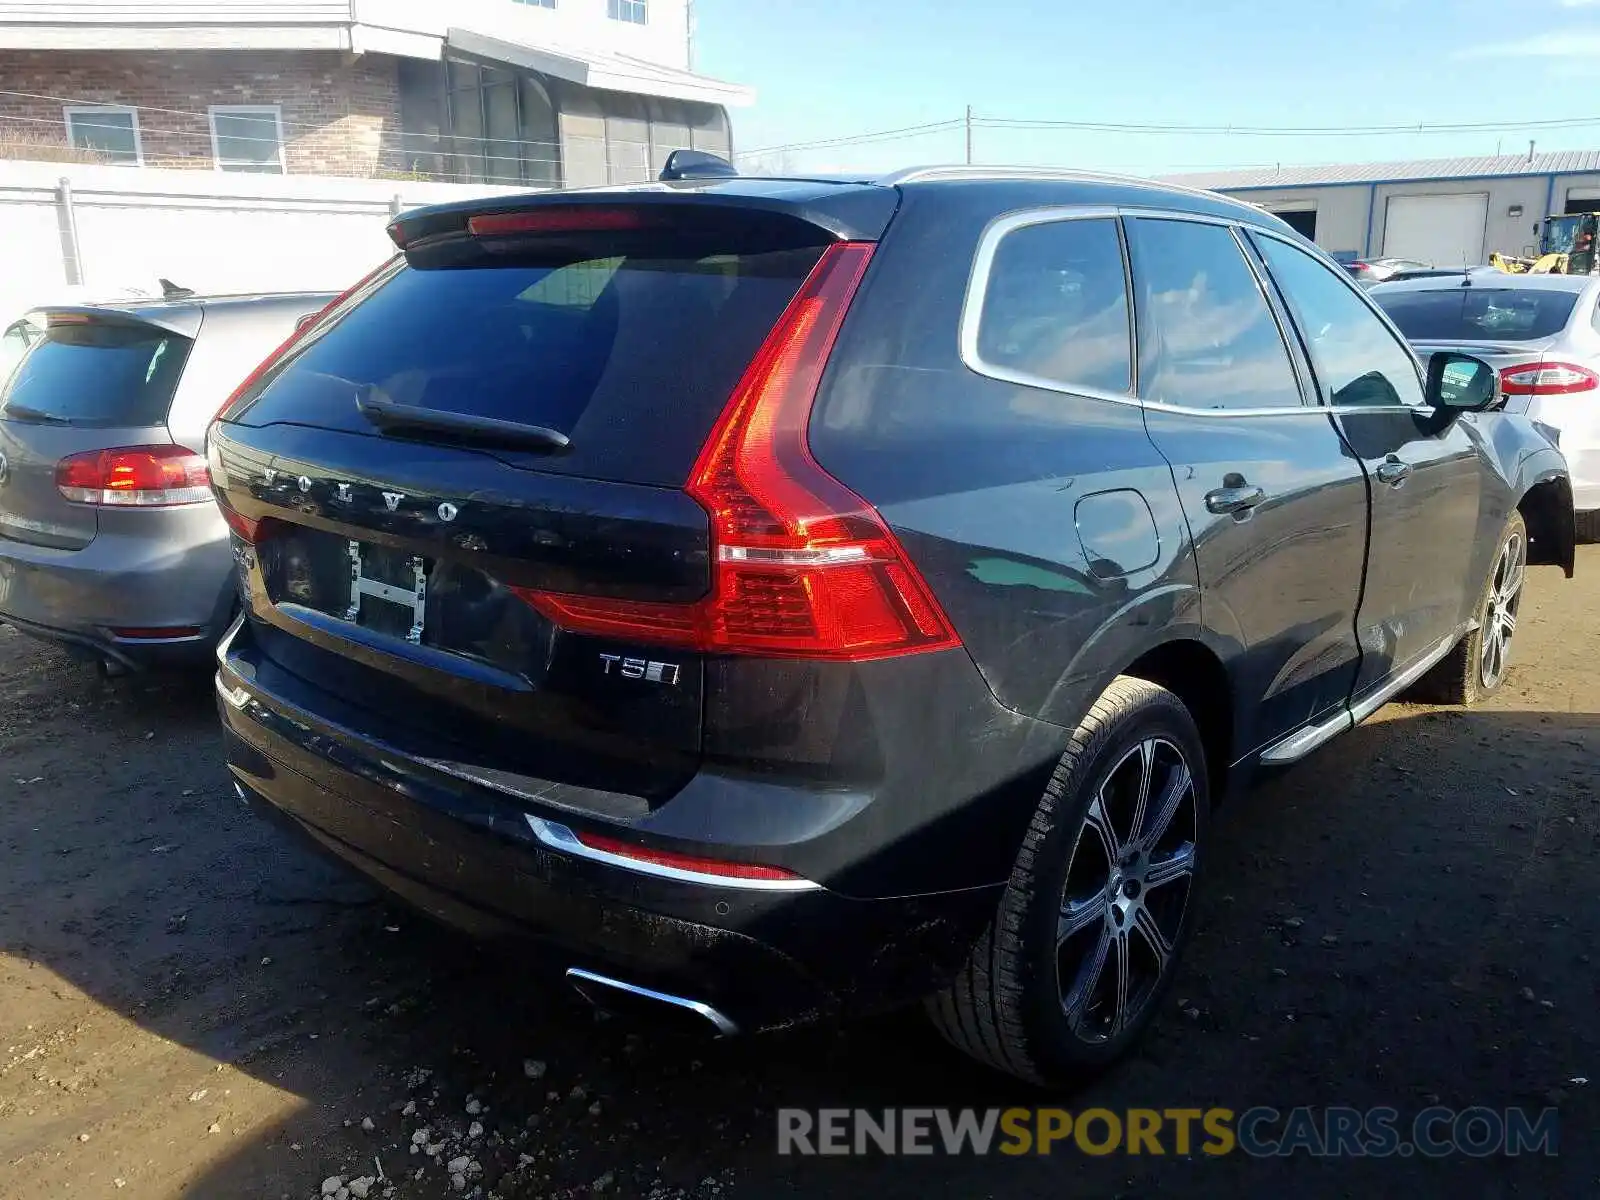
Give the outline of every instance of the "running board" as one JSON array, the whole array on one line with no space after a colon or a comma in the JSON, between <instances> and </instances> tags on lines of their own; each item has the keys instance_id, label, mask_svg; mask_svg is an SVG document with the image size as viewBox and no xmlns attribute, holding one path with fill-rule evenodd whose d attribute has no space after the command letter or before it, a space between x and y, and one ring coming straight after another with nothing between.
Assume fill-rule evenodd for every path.
<instances>
[{"instance_id":1,"label":"running board","mask_svg":"<svg viewBox=\"0 0 1600 1200\"><path fill-rule=\"evenodd\" d=\"M1445 639L1403 671L1381 683L1365 697L1353 705L1347 704L1332 716L1316 724L1302 728L1271 746L1260 754L1260 761L1265 764L1284 765L1297 761L1338 735L1349 730L1369 717L1393 697L1414 683L1451 652L1468 630L1464 630Z\"/></svg>"}]
</instances>

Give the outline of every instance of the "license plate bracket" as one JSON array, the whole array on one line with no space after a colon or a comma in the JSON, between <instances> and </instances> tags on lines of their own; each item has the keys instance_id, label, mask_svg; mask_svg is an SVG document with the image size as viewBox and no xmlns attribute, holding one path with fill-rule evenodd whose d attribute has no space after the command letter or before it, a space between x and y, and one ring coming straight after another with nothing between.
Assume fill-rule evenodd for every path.
<instances>
[{"instance_id":1,"label":"license plate bracket","mask_svg":"<svg viewBox=\"0 0 1600 1200\"><path fill-rule=\"evenodd\" d=\"M389 578L366 574L367 553L359 541L348 542L350 592L344 619L360 625L364 602L373 600L410 610L411 625L404 637L412 644L421 644L425 624L428 566L422 555L383 555Z\"/></svg>"}]
</instances>

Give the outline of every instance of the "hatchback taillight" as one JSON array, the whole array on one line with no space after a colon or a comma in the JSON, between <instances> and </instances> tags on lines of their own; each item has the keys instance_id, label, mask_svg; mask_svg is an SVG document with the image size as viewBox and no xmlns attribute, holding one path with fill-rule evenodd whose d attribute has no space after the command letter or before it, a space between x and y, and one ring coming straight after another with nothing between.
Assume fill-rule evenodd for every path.
<instances>
[{"instance_id":1,"label":"hatchback taillight","mask_svg":"<svg viewBox=\"0 0 1600 1200\"><path fill-rule=\"evenodd\" d=\"M205 458L184 447L170 444L113 448L74 455L58 462L54 479L61 495L71 502L110 507L161 507L207 503L213 499Z\"/></svg>"},{"instance_id":2,"label":"hatchback taillight","mask_svg":"<svg viewBox=\"0 0 1600 1200\"><path fill-rule=\"evenodd\" d=\"M946 615L894 535L873 507L826 472L810 453L807 430L819 383L847 310L874 251L869 243L841 243L829 247L751 362L699 456L686 489L710 516L712 565L710 594L693 604L655 603L517 589L528 602L565 630L621 640L665 644L708 653L854 661L951 648L961 644Z\"/></svg>"},{"instance_id":3,"label":"hatchback taillight","mask_svg":"<svg viewBox=\"0 0 1600 1200\"><path fill-rule=\"evenodd\" d=\"M1564 362L1542 362L1504 369L1500 374L1502 390L1506 395L1529 395L1536 396L1572 394L1600 390L1600 374L1586 367Z\"/></svg>"}]
</instances>

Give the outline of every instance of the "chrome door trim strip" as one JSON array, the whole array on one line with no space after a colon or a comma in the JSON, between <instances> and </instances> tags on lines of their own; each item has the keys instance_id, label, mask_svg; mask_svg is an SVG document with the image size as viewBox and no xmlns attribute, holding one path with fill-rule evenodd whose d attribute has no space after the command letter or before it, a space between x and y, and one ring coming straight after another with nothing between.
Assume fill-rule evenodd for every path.
<instances>
[{"instance_id":1,"label":"chrome door trim strip","mask_svg":"<svg viewBox=\"0 0 1600 1200\"><path fill-rule=\"evenodd\" d=\"M1370 690L1366 696L1353 705L1347 704L1329 718L1296 731L1264 750L1259 757L1263 764L1282 765L1297 761L1341 733L1364 721L1397 694L1414 683L1453 650L1465 632L1459 631L1440 642L1398 674L1393 674Z\"/></svg>"}]
</instances>

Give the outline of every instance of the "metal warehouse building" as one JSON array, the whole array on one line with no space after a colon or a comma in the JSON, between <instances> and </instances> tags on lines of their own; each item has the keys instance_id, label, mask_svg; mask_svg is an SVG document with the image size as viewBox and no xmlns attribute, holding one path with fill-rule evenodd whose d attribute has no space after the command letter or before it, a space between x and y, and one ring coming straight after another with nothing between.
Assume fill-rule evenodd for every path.
<instances>
[{"instance_id":1,"label":"metal warehouse building","mask_svg":"<svg viewBox=\"0 0 1600 1200\"><path fill-rule=\"evenodd\" d=\"M1168 177L1170 181L1230 194L1278 215L1329 251L1365 256L1392 255L1448 266L1483 263L1491 251L1527 255L1537 246L1539 223L1549 214L1600 211L1600 150L1540 154L1230 171Z\"/></svg>"}]
</instances>

